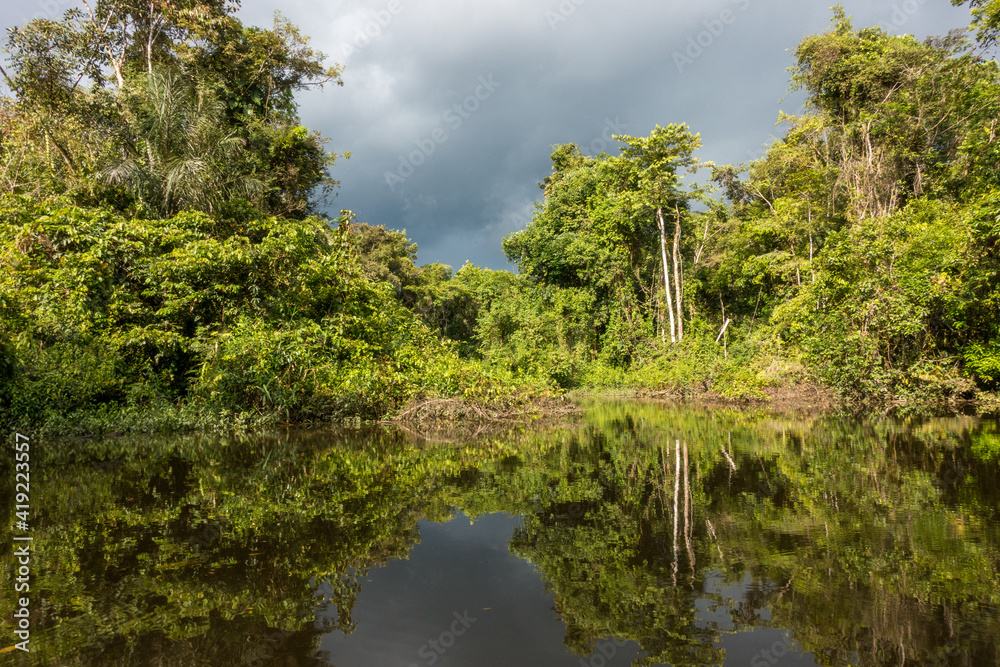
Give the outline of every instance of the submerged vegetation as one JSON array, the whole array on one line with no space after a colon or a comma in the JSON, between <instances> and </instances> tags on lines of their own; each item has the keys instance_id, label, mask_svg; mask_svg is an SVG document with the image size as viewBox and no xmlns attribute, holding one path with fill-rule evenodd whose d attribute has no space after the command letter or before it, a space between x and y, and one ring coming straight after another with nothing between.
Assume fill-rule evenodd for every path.
<instances>
[{"instance_id":1,"label":"submerged vegetation","mask_svg":"<svg viewBox=\"0 0 1000 667\"><path fill-rule=\"evenodd\" d=\"M283 421L380 420L424 399L461 399L473 407L464 412L521 411L530 400L569 388L639 388L652 393L705 393L731 399L763 399L772 387L823 384L854 404L945 403L974 398L994 406L1000 383L1000 231L1000 69L962 36L918 40L854 26L839 7L829 32L804 39L795 50L792 85L808 94L803 115L782 117L787 133L750 164L719 166L694 158L701 139L682 123L655 128L648 137L619 136L621 155L585 156L574 144L555 146L542 202L530 224L502 242L520 272L416 264L416 246L401 232L355 222L346 210L334 224L321 214L335 183L323 138L300 125L293 94L305 88L340 82L340 66L328 67L296 27L279 17L271 30L243 26L230 0L190 0L142 9L118 0L9 31L9 70L0 69L11 96L0 99L0 414L5 423L67 434ZM997 1L972 1L980 46L996 42Z\"/></svg>"}]
</instances>

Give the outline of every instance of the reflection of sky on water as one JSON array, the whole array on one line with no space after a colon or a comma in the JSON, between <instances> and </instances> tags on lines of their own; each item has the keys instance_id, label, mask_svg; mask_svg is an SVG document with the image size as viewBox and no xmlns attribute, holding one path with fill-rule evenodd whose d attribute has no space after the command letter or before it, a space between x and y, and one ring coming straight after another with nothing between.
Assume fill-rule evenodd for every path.
<instances>
[{"instance_id":1,"label":"reflection of sky on water","mask_svg":"<svg viewBox=\"0 0 1000 667\"><path fill-rule=\"evenodd\" d=\"M483 667L517 665L580 665L581 656L573 656L562 644L565 629L556 612L552 593L546 593L539 573L532 564L508 554L508 542L515 528L521 524L520 518L502 514L481 515L470 525L467 517L460 512L453 521L442 524L420 521L420 543L412 549L408 560L393 561L369 571L351 615L358 628L347 637L337 630L323 637L320 650L328 652L333 664L388 667L475 665ZM616 655L608 665L628 665L636 655L635 643L615 649ZM464 632L457 636L452 646L439 652L428 644L429 640L448 642L452 626ZM460 617L467 612L475 621L465 630L454 614Z\"/></svg>"},{"instance_id":2,"label":"reflection of sky on water","mask_svg":"<svg viewBox=\"0 0 1000 667\"><path fill-rule=\"evenodd\" d=\"M562 643L566 628L556 612L553 595L546 592L540 574L532 564L509 553L508 543L514 530L522 524L521 518L503 514L482 515L470 524L468 517L461 513L448 523L419 522L420 543L414 546L407 560L396 560L369 571L351 614L358 628L347 636L336 630L324 636L320 647L335 665L392 667L459 666L627 666L640 655L635 642L617 644L609 639L602 640L591 657L571 654ZM748 632L734 632L730 609L742 602L753 581L748 575L742 582L726 584L719 576L706 576L706 596L696 602L698 625L723 631L718 644L727 651L726 664L748 665L758 657L770 665L769 656L790 667L816 664L784 630L763 628ZM320 619L337 611L325 606L319 613ZM757 610L759 617L768 619L767 610ZM461 619L476 619L466 628Z\"/></svg>"}]
</instances>

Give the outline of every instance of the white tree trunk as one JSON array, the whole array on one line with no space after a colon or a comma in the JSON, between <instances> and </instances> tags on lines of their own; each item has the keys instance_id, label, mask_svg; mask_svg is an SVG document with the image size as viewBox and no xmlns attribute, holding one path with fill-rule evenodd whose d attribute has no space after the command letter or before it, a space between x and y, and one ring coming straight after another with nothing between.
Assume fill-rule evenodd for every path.
<instances>
[{"instance_id":1,"label":"white tree trunk","mask_svg":"<svg viewBox=\"0 0 1000 667\"><path fill-rule=\"evenodd\" d=\"M671 343L677 343L676 332L676 326L669 280L669 270L667 260L665 229L665 225L662 213L662 208L657 208L657 221L660 235L661 245L661 254L668 314L669 312Z\"/></svg>"},{"instance_id":2,"label":"white tree trunk","mask_svg":"<svg viewBox=\"0 0 1000 667\"><path fill-rule=\"evenodd\" d=\"M673 248L674 286L676 295L675 305L677 314L677 326L678 342L683 341L682 288L681 283L680 260L679 242L681 232L679 207L675 205L676 218L675 219L675 230Z\"/></svg>"}]
</instances>

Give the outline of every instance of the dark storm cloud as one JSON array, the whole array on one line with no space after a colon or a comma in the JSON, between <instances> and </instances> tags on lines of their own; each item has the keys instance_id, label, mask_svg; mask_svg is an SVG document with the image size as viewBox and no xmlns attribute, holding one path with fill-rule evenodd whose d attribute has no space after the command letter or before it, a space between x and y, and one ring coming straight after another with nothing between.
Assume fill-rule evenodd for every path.
<instances>
[{"instance_id":1,"label":"dark storm cloud","mask_svg":"<svg viewBox=\"0 0 1000 667\"><path fill-rule=\"evenodd\" d=\"M705 141L699 157L721 163L744 161L760 153L762 145L782 132L774 126L779 111L799 112L801 95L787 93L791 51L805 35L822 32L830 22L829 3L794 0L510 0L502 3L447 0L291 0L275 1L244 0L239 16L246 23L268 26L278 9L334 61L346 64L345 86L300 94L303 122L330 138L328 149L353 154L334 169L342 185L329 213L349 207L364 221L405 230L420 246L420 263L439 261L459 268L466 260L496 268L506 267L499 239L526 224L541 193L536 184L550 172L549 155L552 145L574 141L587 153L618 152L609 134L648 135L655 124L687 122ZM844 3L856 26L881 25L894 33L909 32L921 38L968 24L968 9L951 7L946 0L853 0ZM25 18L74 5L67 0L44 0L16 5ZM18 22L16 11L3 20Z\"/></svg>"}]
</instances>

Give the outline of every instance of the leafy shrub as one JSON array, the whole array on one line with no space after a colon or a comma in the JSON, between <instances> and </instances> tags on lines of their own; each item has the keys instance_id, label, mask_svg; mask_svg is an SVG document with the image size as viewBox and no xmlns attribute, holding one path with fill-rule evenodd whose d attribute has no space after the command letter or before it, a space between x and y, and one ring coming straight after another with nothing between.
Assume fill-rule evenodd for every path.
<instances>
[{"instance_id":1,"label":"leafy shrub","mask_svg":"<svg viewBox=\"0 0 1000 667\"><path fill-rule=\"evenodd\" d=\"M255 218L251 209L230 206L221 218L186 211L168 220L128 220L104 211L37 205L21 198L0 198L0 306L0 362L11 367L0 390L11 398L4 405L4 421L47 420L53 428L66 428L65 415L93 415L96 423L138 423L140 411L175 404L187 406L177 422L261 421L351 418L380 419L415 395L457 395L468 389L500 395L492 379L482 380L483 368L460 360L453 345L440 341L426 325L400 304L388 285L371 283L362 273L346 216L336 230L320 219ZM519 383L511 381L509 391L518 392Z\"/></svg>"},{"instance_id":2,"label":"leafy shrub","mask_svg":"<svg viewBox=\"0 0 1000 667\"><path fill-rule=\"evenodd\" d=\"M475 296L479 304L476 332L480 354L485 361L517 375L538 380L545 384L568 388L578 383L585 364L590 361L597 344L593 295L585 290L538 285L526 277L498 271L490 271L466 265L457 276Z\"/></svg>"},{"instance_id":3,"label":"leafy shrub","mask_svg":"<svg viewBox=\"0 0 1000 667\"><path fill-rule=\"evenodd\" d=\"M1000 343L995 341L990 345L976 343L966 348L963 355L966 369L972 373L984 388L992 389L1000 385Z\"/></svg>"}]
</instances>

